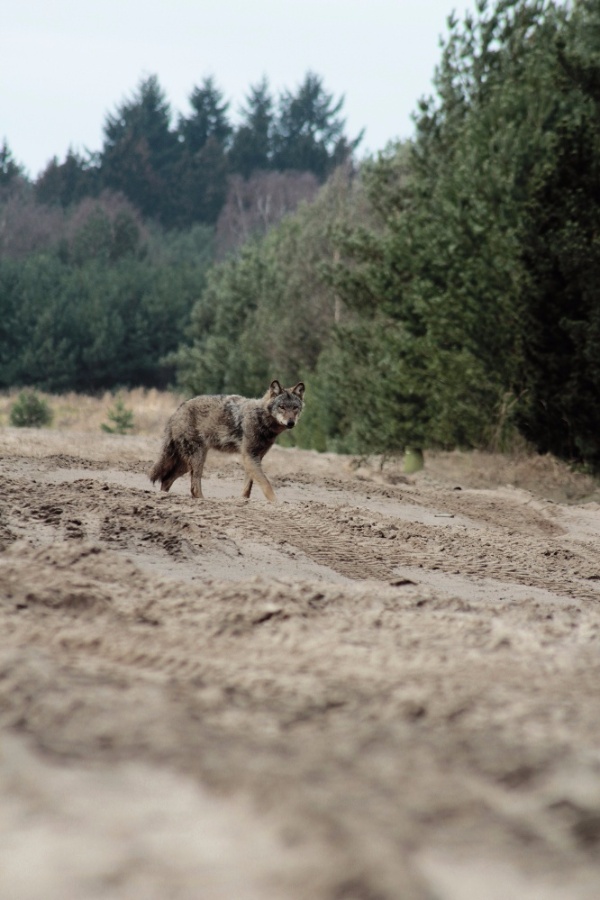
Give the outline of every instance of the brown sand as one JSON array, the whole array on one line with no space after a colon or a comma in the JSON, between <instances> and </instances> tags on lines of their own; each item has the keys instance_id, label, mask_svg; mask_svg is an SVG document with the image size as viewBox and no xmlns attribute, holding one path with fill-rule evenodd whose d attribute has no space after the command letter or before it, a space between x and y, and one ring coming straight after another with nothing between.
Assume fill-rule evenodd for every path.
<instances>
[{"instance_id":1,"label":"brown sand","mask_svg":"<svg viewBox=\"0 0 600 900\"><path fill-rule=\"evenodd\" d=\"M392 465L380 470L329 455L275 448L264 462L280 500L270 507L258 492L248 504L237 500L244 480L236 458L208 457L205 503L189 498L189 480L180 480L168 496L153 490L145 475L158 449L157 437L4 429L0 434L2 489L0 517L0 897L12 900L259 900L307 898L338 900L542 900L591 900L600 896L600 516L598 502L553 502L592 493L593 485L535 460L514 466L478 456L440 455L408 483Z\"/></svg>"}]
</instances>

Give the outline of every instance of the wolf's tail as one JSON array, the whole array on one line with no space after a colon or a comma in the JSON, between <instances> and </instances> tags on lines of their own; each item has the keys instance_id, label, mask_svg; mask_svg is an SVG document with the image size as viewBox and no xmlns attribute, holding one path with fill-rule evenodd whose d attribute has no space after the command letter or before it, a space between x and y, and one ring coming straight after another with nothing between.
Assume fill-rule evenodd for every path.
<instances>
[{"instance_id":1,"label":"wolf's tail","mask_svg":"<svg viewBox=\"0 0 600 900\"><path fill-rule=\"evenodd\" d=\"M167 437L162 448L160 457L151 470L149 476L152 483L159 481L163 484L169 481L172 477L181 467L182 461L178 450L172 438Z\"/></svg>"}]
</instances>

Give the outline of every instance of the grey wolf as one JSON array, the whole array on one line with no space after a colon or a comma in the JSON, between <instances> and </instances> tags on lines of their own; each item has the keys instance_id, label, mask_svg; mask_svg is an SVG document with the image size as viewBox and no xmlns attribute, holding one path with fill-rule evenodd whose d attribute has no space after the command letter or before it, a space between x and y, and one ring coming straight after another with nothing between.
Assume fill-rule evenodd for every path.
<instances>
[{"instance_id":1,"label":"grey wolf","mask_svg":"<svg viewBox=\"0 0 600 900\"><path fill-rule=\"evenodd\" d=\"M236 395L200 395L182 403L167 423L161 455L149 474L152 482L160 481L162 491L168 491L176 479L191 472L191 495L196 498L203 498L201 482L203 470L208 451L212 449L224 452L239 452L246 475L242 497L249 500L254 481L259 484L268 501L275 501L275 493L262 468L262 460L280 433L296 426L303 408L305 385L301 382L290 388L283 388L278 380L273 380L263 398L251 399Z\"/></svg>"}]
</instances>

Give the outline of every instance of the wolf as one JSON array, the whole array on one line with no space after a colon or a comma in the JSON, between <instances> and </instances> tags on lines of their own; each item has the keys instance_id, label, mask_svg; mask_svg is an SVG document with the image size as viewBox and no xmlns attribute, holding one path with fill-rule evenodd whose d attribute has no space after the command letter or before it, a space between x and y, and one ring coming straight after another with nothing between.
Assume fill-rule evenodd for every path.
<instances>
[{"instance_id":1,"label":"wolf","mask_svg":"<svg viewBox=\"0 0 600 900\"><path fill-rule=\"evenodd\" d=\"M251 399L236 395L200 395L182 403L167 423L161 455L149 474L152 482L160 481L162 491L168 491L176 479L191 472L191 496L203 499L201 480L204 465L209 448L225 452L239 452L246 475L242 497L249 500L254 481L259 484L267 500L273 502L276 498L274 490L262 469L262 460L280 433L295 426L303 410L305 386L302 381L290 388L283 388L278 380L273 380L263 398Z\"/></svg>"}]
</instances>

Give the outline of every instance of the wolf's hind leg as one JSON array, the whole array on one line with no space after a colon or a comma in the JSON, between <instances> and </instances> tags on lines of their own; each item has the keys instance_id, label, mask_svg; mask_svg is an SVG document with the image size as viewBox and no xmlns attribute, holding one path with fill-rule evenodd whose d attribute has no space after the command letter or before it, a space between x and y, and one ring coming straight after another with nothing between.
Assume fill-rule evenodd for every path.
<instances>
[{"instance_id":1,"label":"wolf's hind leg","mask_svg":"<svg viewBox=\"0 0 600 900\"><path fill-rule=\"evenodd\" d=\"M208 450L205 445L198 446L190 460L191 480L191 494L194 498L203 499L201 482L203 470Z\"/></svg>"},{"instance_id":2,"label":"wolf's hind leg","mask_svg":"<svg viewBox=\"0 0 600 900\"><path fill-rule=\"evenodd\" d=\"M247 476L242 493L242 499L249 499L251 494L253 483L253 479Z\"/></svg>"}]
</instances>

